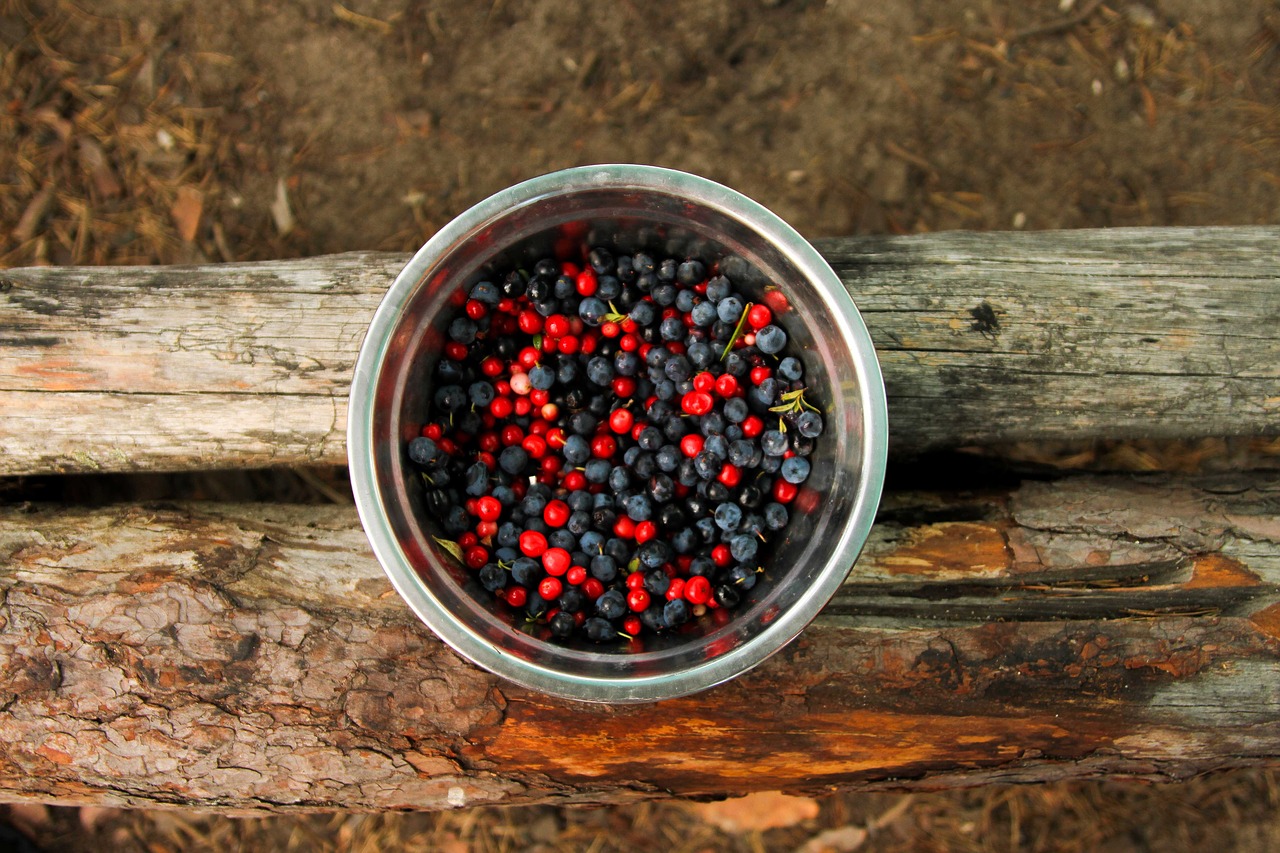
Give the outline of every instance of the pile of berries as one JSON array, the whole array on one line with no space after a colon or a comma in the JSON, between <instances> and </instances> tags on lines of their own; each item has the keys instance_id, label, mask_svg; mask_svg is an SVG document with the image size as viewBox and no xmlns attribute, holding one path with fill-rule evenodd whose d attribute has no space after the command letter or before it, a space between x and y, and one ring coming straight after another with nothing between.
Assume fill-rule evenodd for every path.
<instances>
[{"instance_id":1,"label":"pile of berries","mask_svg":"<svg viewBox=\"0 0 1280 853\"><path fill-rule=\"evenodd\" d=\"M522 615L532 633L559 638L583 635L596 643L671 630L706 616L722 624L764 570L764 545L786 525L824 420L806 397L802 362L787 352L787 334L772 320L789 309L782 291L770 288L761 304L748 303L725 274L697 259L654 258L647 254L618 255L598 246L584 253L583 264L548 259L459 293L460 310L447 326L448 340L436 368L428 421L406 449L426 483L427 509L449 538L436 540L478 575L479 584Z\"/></svg>"}]
</instances>

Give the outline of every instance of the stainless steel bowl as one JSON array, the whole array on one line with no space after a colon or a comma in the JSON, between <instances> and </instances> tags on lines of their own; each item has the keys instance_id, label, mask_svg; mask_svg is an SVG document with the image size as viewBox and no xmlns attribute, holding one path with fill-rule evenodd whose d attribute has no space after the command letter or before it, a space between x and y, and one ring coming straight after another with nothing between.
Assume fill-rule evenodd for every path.
<instances>
[{"instance_id":1,"label":"stainless steel bowl","mask_svg":"<svg viewBox=\"0 0 1280 853\"><path fill-rule=\"evenodd\" d=\"M637 165L606 165L571 169L528 180L482 201L444 227L414 257L394 281L372 321L358 359L351 389L348 428L349 467L359 514L376 555L399 593L423 621L459 654L489 671L538 691L575 700L615 703L652 701L688 694L730 679L760 663L800 633L839 588L865 543L880 496L886 459L887 421L881 374L867 329L839 279L815 249L775 214L731 189L687 173ZM642 651L547 643L521 630L518 618L477 586L473 576L434 542L421 484L407 459L404 446L421 428L431 395L432 370L442 348L453 295L494 271L531 263L565 248L564 241L611 245L620 251L648 250L720 261L750 298L771 282L780 285L793 309L778 318L805 363L811 396L824 409L825 429L783 539L775 544L766 573L725 625L704 616L690 631L647 639Z\"/></svg>"}]
</instances>

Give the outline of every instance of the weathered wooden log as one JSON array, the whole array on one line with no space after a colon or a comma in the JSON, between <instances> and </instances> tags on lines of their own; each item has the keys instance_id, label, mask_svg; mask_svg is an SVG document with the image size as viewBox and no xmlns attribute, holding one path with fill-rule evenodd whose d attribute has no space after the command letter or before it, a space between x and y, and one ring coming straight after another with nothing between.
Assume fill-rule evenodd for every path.
<instances>
[{"instance_id":1,"label":"weathered wooden log","mask_svg":"<svg viewBox=\"0 0 1280 853\"><path fill-rule=\"evenodd\" d=\"M1204 228L871 237L819 241L868 321L883 367L889 398L892 447L899 451L1016 440L1275 434L1280 428L1280 229L1276 228ZM360 253L295 261L174 268L30 268L0 274L0 474L81 471L175 470L345 461L346 396L354 358L372 312L406 256Z\"/></svg>"},{"instance_id":2,"label":"weathered wooden log","mask_svg":"<svg viewBox=\"0 0 1280 853\"><path fill-rule=\"evenodd\" d=\"M138 805L181 804L235 811L299 809L434 809L479 803L608 802L667 795L716 796L762 789L929 788L1116 774L1162 779L1280 758L1280 494L1273 478L1242 474L1207 481L1088 476L973 494L890 494L865 553L839 596L795 643L751 674L693 697L641 706L597 707L552 700L499 681L459 660L418 623L383 579L350 508L207 504L101 508L5 507L0 518L0 799Z\"/></svg>"}]
</instances>

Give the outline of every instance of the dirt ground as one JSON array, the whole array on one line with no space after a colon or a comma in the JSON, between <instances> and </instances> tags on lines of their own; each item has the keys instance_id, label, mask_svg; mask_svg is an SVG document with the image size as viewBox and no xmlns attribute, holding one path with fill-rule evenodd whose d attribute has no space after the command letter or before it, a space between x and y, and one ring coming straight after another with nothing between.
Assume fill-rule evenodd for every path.
<instances>
[{"instance_id":1,"label":"dirt ground","mask_svg":"<svg viewBox=\"0 0 1280 853\"><path fill-rule=\"evenodd\" d=\"M1029 0L922 0L870 3L847 0L625 0L607 4L573 0L295 0L272 7L254 0L0 0L0 265L166 263L278 258L360 249L411 250L466 206L516 181L562 167L595 162L641 162L686 169L725 183L768 205L808 236L932 231L1273 223L1280 221L1280 3L1275 0ZM793 850L827 830L874 828L851 848L857 833L824 836L829 849L1275 850L1280 837L1276 773L1243 771L1156 789L1117 781L913 796L837 796L821 801L818 815L770 831L727 832L685 806L666 804L598 810L477 810L440 816L288 817L238 821L164 812L22 811L10 816L51 850L314 849L582 849ZM1178 448L1171 456L1149 455L1143 465L1182 467ZM24 497L9 483L4 500Z\"/></svg>"}]
</instances>

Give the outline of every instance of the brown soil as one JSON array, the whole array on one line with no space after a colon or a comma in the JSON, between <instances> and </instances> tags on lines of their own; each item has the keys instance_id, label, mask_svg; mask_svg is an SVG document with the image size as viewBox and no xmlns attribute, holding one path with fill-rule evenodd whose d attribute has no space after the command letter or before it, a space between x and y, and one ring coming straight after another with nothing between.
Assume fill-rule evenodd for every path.
<instances>
[{"instance_id":1,"label":"brown soil","mask_svg":"<svg viewBox=\"0 0 1280 853\"><path fill-rule=\"evenodd\" d=\"M411 250L464 207L515 181L574 164L627 161L683 168L726 183L770 206L808 236L940 230L1273 223L1280 220L1280 3L1273 0L1092 0L857 2L850 0L677 0L671 3L495 0L295 0L276 9L254 0L100 0L79 6L54 0L0 0L0 265L151 263L274 258L369 248ZM1276 774L1251 770L1157 789L1111 781L917 796L836 796L823 801L820 816L791 827L730 837L675 804L604 810L477 810L440 816L291 817L240 822L175 813L58 811L28 825L55 850L306 849L792 849L826 828L864 824L898 809L859 849L1116 850L1275 849L1280 838ZM1187 453L1124 445L1129 466L1185 468ZM273 493L241 476L240 492ZM1089 462L1055 449L1056 461Z\"/></svg>"}]
</instances>

